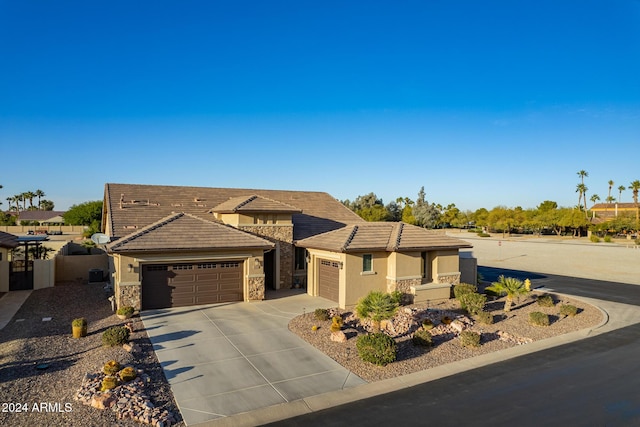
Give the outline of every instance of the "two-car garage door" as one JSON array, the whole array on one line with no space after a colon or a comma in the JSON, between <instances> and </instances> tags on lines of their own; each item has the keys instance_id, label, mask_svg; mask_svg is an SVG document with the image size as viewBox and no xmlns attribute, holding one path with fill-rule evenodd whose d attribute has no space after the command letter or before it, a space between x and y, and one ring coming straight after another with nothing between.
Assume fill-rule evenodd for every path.
<instances>
[{"instance_id":1,"label":"two-car garage door","mask_svg":"<svg viewBox=\"0 0 640 427\"><path fill-rule=\"evenodd\" d=\"M243 300L243 262L211 262L142 265L142 309L162 308L226 302Z\"/></svg>"}]
</instances>

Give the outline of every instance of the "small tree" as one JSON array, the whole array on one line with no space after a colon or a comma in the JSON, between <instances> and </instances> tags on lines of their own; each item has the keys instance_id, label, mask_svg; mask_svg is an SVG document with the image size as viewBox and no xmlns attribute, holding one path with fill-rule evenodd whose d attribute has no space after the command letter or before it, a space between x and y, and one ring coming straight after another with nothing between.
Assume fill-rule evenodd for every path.
<instances>
[{"instance_id":1,"label":"small tree","mask_svg":"<svg viewBox=\"0 0 640 427\"><path fill-rule=\"evenodd\" d=\"M496 293L499 295L506 295L504 310L506 312L510 311L513 300L521 295L525 295L530 292L524 282L516 278L510 277L505 277L504 275L500 275L498 281L487 287L486 289Z\"/></svg>"},{"instance_id":2,"label":"small tree","mask_svg":"<svg viewBox=\"0 0 640 427\"><path fill-rule=\"evenodd\" d=\"M380 324L382 320L386 320L392 318L395 314L399 306L398 302L393 297L391 294L385 293L378 291L371 291L368 295L360 299L355 309L358 316L372 321L374 333L380 332Z\"/></svg>"}]
</instances>

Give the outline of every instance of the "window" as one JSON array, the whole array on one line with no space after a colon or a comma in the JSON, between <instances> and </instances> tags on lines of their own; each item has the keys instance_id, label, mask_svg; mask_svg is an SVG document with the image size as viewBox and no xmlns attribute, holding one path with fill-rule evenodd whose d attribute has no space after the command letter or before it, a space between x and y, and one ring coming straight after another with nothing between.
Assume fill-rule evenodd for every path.
<instances>
[{"instance_id":1,"label":"window","mask_svg":"<svg viewBox=\"0 0 640 427\"><path fill-rule=\"evenodd\" d=\"M363 257L363 272L371 272L373 271L372 264L372 255L370 254L364 254Z\"/></svg>"},{"instance_id":2,"label":"window","mask_svg":"<svg viewBox=\"0 0 640 427\"><path fill-rule=\"evenodd\" d=\"M304 270L306 267L306 248L296 247L295 250L295 270Z\"/></svg>"},{"instance_id":3,"label":"window","mask_svg":"<svg viewBox=\"0 0 640 427\"><path fill-rule=\"evenodd\" d=\"M421 274L422 278L426 278L428 269L427 260L427 252L422 252L421 255Z\"/></svg>"}]
</instances>

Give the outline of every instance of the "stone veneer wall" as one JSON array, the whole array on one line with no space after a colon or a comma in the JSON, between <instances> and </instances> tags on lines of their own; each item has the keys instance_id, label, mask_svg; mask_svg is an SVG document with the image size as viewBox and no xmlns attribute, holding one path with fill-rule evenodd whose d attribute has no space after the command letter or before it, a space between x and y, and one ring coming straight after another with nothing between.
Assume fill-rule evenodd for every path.
<instances>
[{"instance_id":1,"label":"stone veneer wall","mask_svg":"<svg viewBox=\"0 0 640 427\"><path fill-rule=\"evenodd\" d=\"M294 257L293 234L293 225L282 226L274 225L242 225L237 228L243 231L265 238L277 244L279 248L280 256L280 280L282 283L282 288L287 289L292 287L293 283L293 269Z\"/></svg>"},{"instance_id":2,"label":"stone veneer wall","mask_svg":"<svg viewBox=\"0 0 640 427\"><path fill-rule=\"evenodd\" d=\"M265 280L264 275L260 277L249 277L248 282L248 300L263 300L265 296Z\"/></svg>"},{"instance_id":3,"label":"stone veneer wall","mask_svg":"<svg viewBox=\"0 0 640 427\"><path fill-rule=\"evenodd\" d=\"M387 278L387 292L390 293L396 291L400 291L406 294L411 293L410 287L420 285L421 283L421 278L403 279L399 279L401 280L391 278Z\"/></svg>"},{"instance_id":4,"label":"stone veneer wall","mask_svg":"<svg viewBox=\"0 0 640 427\"><path fill-rule=\"evenodd\" d=\"M117 285L115 291L116 300L117 308L125 306L130 306L137 310L141 310L142 300L142 291L141 282L122 282Z\"/></svg>"},{"instance_id":5,"label":"stone veneer wall","mask_svg":"<svg viewBox=\"0 0 640 427\"><path fill-rule=\"evenodd\" d=\"M440 284L448 283L452 285L456 285L460 283L461 272L457 272L455 273L448 273L438 274L437 281L437 283L442 283Z\"/></svg>"}]
</instances>

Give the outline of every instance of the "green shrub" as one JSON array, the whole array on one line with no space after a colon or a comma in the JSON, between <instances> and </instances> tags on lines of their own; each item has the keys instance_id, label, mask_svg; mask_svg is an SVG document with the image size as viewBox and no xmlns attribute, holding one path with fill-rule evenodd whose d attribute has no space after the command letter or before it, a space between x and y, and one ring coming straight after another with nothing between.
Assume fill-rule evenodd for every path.
<instances>
[{"instance_id":1,"label":"green shrub","mask_svg":"<svg viewBox=\"0 0 640 427\"><path fill-rule=\"evenodd\" d=\"M606 235L604 238L604 242L607 243L611 243L612 241L612 239L610 235Z\"/></svg>"},{"instance_id":2,"label":"green shrub","mask_svg":"<svg viewBox=\"0 0 640 427\"><path fill-rule=\"evenodd\" d=\"M461 304L468 313L474 315L482 311L486 302L487 296L476 293L468 293L460 296L460 300Z\"/></svg>"},{"instance_id":3,"label":"green shrub","mask_svg":"<svg viewBox=\"0 0 640 427\"><path fill-rule=\"evenodd\" d=\"M121 366L118 361L113 360L109 360L103 367L103 372L107 375L115 375L121 368Z\"/></svg>"},{"instance_id":4,"label":"green shrub","mask_svg":"<svg viewBox=\"0 0 640 427\"><path fill-rule=\"evenodd\" d=\"M537 304L542 307L553 307L556 305L552 296L548 294L544 294L546 295L539 296L537 299Z\"/></svg>"},{"instance_id":5,"label":"green shrub","mask_svg":"<svg viewBox=\"0 0 640 427\"><path fill-rule=\"evenodd\" d=\"M598 243L600 242L600 238L597 235L593 234L590 237L590 241L594 243Z\"/></svg>"},{"instance_id":6,"label":"green shrub","mask_svg":"<svg viewBox=\"0 0 640 427\"><path fill-rule=\"evenodd\" d=\"M573 317L577 314L578 310L576 306L568 304L564 304L560 306L560 315Z\"/></svg>"},{"instance_id":7,"label":"green shrub","mask_svg":"<svg viewBox=\"0 0 640 427\"><path fill-rule=\"evenodd\" d=\"M452 321L452 319L451 318L447 316L443 316L441 319L441 322L446 325L449 325Z\"/></svg>"},{"instance_id":8,"label":"green shrub","mask_svg":"<svg viewBox=\"0 0 640 427\"><path fill-rule=\"evenodd\" d=\"M133 315L135 311L135 310L133 307L129 306L124 306L119 308L118 309L116 313L116 314L129 317Z\"/></svg>"},{"instance_id":9,"label":"green shrub","mask_svg":"<svg viewBox=\"0 0 640 427\"><path fill-rule=\"evenodd\" d=\"M357 338L356 345L359 356L361 360L378 365L384 366L395 361L397 356L397 346L394 339L383 333L373 333L371 334L361 335Z\"/></svg>"},{"instance_id":10,"label":"green shrub","mask_svg":"<svg viewBox=\"0 0 640 427\"><path fill-rule=\"evenodd\" d=\"M490 234L482 232L476 234L480 237L490 237Z\"/></svg>"},{"instance_id":11,"label":"green shrub","mask_svg":"<svg viewBox=\"0 0 640 427\"><path fill-rule=\"evenodd\" d=\"M482 324L489 325L494 323L494 317L492 313L484 311L481 311L477 313L475 317L478 322Z\"/></svg>"},{"instance_id":12,"label":"green shrub","mask_svg":"<svg viewBox=\"0 0 640 427\"><path fill-rule=\"evenodd\" d=\"M115 326L109 328L103 333L102 337L102 341L104 345L108 346L112 346L121 345L127 343L129 340L130 333L129 329L123 326Z\"/></svg>"},{"instance_id":13,"label":"green shrub","mask_svg":"<svg viewBox=\"0 0 640 427\"><path fill-rule=\"evenodd\" d=\"M464 295L477 292L477 286L471 284L465 283L461 283L453 286L454 297L459 300L460 300L461 296Z\"/></svg>"},{"instance_id":14,"label":"green shrub","mask_svg":"<svg viewBox=\"0 0 640 427\"><path fill-rule=\"evenodd\" d=\"M390 293L392 301L398 305L403 305L405 299L404 294L402 291L397 290Z\"/></svg>"},{"instance_id":15,"label":"green shrub","mask_svg":"<svg viewBox=\"0 0 640 427\"><path fill-rule=\"evenodd\" d=\"M433 339L431 333L427 330L421 328L417 330L412 338L413 345L424 347L429 347L433 346Z\"/></svg>"},{"instance_id":16,"label":"green shrub","mask_svg":"<svg viewBox=\"0 0 640 427\"><path fill-rule=\"evenodd\" d=\"M321 308L317 308L314 312L315 319L319 321L325 321L329 320L329 313L327 309Z\"/></svg>"},{"instance_id":17,"label":"green shrub","mask_svg":"<svg viewBox=\"0 0 640 427\"><path fill-rule=\"evenodd\" d=\"M533 312L529 313L529 323L536 326L549 326L550 324L550 320L548 315L544 313L540 312Z\"/></svg>"},{"instance_id":18,"label":"green shrub","mask_svg":"<svg viewBox=\"0 0 640 427\"><path fill-rule=\"evenodd\" d=\"M460 341L461 345L465 347L476 348L480 346L481 334L470 330L465 330L460 333Z\"/></svg>"}]
</instances>

